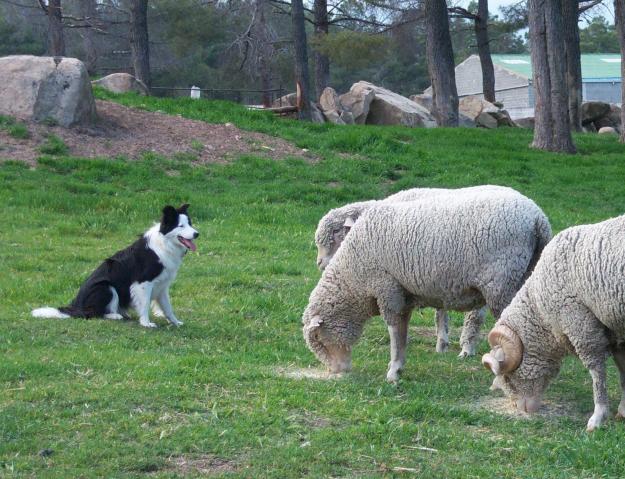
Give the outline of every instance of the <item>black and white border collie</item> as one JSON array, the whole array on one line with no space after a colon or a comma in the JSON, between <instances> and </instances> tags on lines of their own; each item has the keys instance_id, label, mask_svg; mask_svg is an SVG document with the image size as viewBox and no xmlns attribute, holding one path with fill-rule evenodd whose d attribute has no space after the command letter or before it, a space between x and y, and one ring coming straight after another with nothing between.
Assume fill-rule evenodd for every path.
<instances>
[{"instance_id":1,"label":"black and white border collie","mask_svg":"<svg viewBox=\"0 0 625 479\"><path fill-rule=\"evenodd\" d=\"M168 205L163 208L161 222L156 224L134 243L127 248L116 253L105 261L92 273L81 287L76 297L69 306L58 308L44 307L32 311L33 317L58 318L81 317L85 318L102 317L109 319L127 319L127 310L133 308L139 316L140 325L153 329L157 325L150 321L149 315L151 303L155 315L166 318L171 324L178 326L182 325L173 312L169 296L169 287L175 278L184 256L188 250L196 251L194 240L200 235L193 227L187 211L189 205L185 204L177 209Z\"/></svg>"}]
</instances>

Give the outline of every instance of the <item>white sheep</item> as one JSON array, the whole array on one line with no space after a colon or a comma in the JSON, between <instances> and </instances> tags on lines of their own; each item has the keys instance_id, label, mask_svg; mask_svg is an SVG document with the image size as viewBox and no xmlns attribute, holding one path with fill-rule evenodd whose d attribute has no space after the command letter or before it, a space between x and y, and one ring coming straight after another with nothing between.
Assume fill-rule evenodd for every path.
<instances>
[{"instance_id":1,"label":"white sheep","mask_svg":"<svg viewBox=\"0 0 625 479\"><path fill-rule=\"evenodd\" d=\"M599 427L608 414L605 361L608 355L612 355L619 370L623 395L616 416L625 417L625 215L599 223L569 228L556 235L545 249L531 276L503 313L488 337L492 350L483 357L483 362L496 376L494 384L515 401L521 411L534 412L539 408L542 395L548 384L558 373L562 358L569 353L577 355L590 373L593 383L594 411L587 424L588 431Z\"/></svg>"},{"instance_id":2,"label":"white sheep","mask_svg":"<svg viewBox=\"0 0 625 479\"><path fill-rule=\"evenodd\" d=\"M511 188L493 185L483 185L456 189L430 188L414 188L398 192L382 200L375 200L352 203L331 210L320 219L315 235L315 242L318 250L317 259L317 264L320 269L324 270L357 220L367 209L384 202L404 202L443 195L454 194L461 195L487 191L498 192L498 191L517 192ZM459 357L474 356L479 339L479 332L486 315L485 307L466 314L460 339L461 350ZM449 344L448 333L449 317L446 310L437 309L435 314L437 339L436 352L446 352Z\"/></svg>"},{"instance_id":3,"label":"white sheep","mask_svg":"<svg viewBox=\"0 0 625 479\"><path fill-rule=\"evenodd\" d=\"M387 376L388 381L396 381L405 361L408 324L413 307L431 307L467 311L487 305L497 318L519 288L551 235L551 229L547 218L534 202L514 191L484 191L463 195L451 194L402 203L384 203L370 207L358 220L326 269L311 296L303 317L303 333L309 347L332 372L341 372L351 368L351 348L361 335L365 320L381 313L387 323L391 341L391 360Z\"/></svg>"}]
</instances>

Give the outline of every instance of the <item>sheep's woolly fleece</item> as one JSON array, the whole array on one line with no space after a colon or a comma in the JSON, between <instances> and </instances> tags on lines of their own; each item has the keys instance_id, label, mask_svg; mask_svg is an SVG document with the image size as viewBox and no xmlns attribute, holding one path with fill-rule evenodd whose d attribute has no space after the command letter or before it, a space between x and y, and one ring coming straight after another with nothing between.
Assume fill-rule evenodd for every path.
<instances>
[{"instance_id":1,"label":"sheep's woolly fleece","mask_svg":"<svg viewBox=\"0 0 625 479\"><path fill-rule=\"evenodd\" d=\"M502 360L503 372L496 378L503 390L514 399L540 398L551 379L557 375L563 356L573 351L591 372L595 397L595 411L588 424L590 431L600 424L607 414L607 395L605 383L605 361L609 353L613 355L625 380L625 241L625 215L598 224L573 227L562 231L547 245L531 276L502 315L491 333L506 327L519 338L522 344L519 366L505 372L509 354ZM618 407L619 414L625 415L625 398ZM499 346L490 341L495 351Z\"/></svg>"},{"instance_id":2,"label":"sheep's woolly fleece","mask_svg":"<svg viewBox=\"0 0 625 479\"><path fill-rule=\"evenodd\" d=\"M472 194L478 192L507 192L513 194L518 192L510 188L494 185L482 185L478 186L455 189L433 188L414 188L398 192L382 200L375 200L352 203L331 210L321 218L316 229L315 240L318 249L317 264L322 270L326 267L344 240L350 228L361 215L370 208L382 203L405 202L451 194L458 195ZM475 352L479 338L479 332L485 317L485 311L477 310L466 314L460 340L461 349L460 357L473 356ZM448 325L449 319L445 310L439 310L436 315L437 319L437 353L446 351L449 343L448 334Z\"/></svg>"},{"instance_id":3,"label":"sheep's woolly fleece","mask_svg":"<svg viewBox=\"0 0 625 479\"><path fill-rule=\"evenodd\" d=\"M381 311L389 325L401 323L414 307L432 307L459 310L471 310L487 304L497 317L515 294L551 234L550 223L535 203L513 190L497 192L476 192L465 195L443 195L411 202L378 204L368 209L354 226L312 293L303 317L304 335L310 348L323 363L332 363L329 346L348 349L359 339L365 320Z\"/></svg>"}]
</instances>

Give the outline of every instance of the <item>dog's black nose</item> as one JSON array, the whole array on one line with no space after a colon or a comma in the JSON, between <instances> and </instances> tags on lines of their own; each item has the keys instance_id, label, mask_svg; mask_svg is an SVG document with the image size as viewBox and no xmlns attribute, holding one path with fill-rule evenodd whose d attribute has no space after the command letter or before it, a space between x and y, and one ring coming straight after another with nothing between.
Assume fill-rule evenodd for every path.
<instances>
[{"instance_id":1,"label":"dog's black nose","mask_svg":"<svg viewBox=\"0 0 625 479\"><path fill-rule=\"evenodd\" d=\"M194 239L198 237L199 235L198 231L197 233L196 231L194 234Z\"/></svg>"}]
</instances>

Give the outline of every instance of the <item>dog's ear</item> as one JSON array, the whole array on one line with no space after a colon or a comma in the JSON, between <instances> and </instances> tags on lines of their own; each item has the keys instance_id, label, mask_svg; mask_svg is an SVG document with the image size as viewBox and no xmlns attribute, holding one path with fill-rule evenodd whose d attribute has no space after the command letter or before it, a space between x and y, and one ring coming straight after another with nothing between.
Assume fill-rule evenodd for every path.
<instances>
[{"instance_id":1,"label":"dog's ear","mask_svg":"<svg viewBox=\"0 0 625 479\"><path fill-rule=\"evenodd\" d=\"M172 230L177 226L178 220L178 213L174 207L170 205L168 205L163 208L162 214L163 213L160 225L160 232L164 234Z\"/></svg>"},{"instance_id":2,"label":"dog's ear","mask_svg":"<svg viewBox=\"0 0 625 479\"><path fill-rule=\"evenodd\" d=\"M187 210L190 205L187 203L186 203L182 205L177 209L177 211L179 214L183 214L187 215Z\"/></svg>"}]
</instances>

